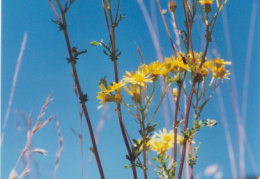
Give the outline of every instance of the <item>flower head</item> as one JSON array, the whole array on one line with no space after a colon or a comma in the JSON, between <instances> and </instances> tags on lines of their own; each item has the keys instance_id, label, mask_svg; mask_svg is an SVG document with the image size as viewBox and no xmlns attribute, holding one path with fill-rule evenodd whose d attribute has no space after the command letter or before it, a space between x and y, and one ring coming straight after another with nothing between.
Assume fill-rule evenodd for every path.
<instances>
[{"instance_id":1,"label":"flower head","mask_svg":"<svg viewBox=\"0 0 260 179\"><path fill-rule=\"evenodd\" d=\"M148 67L148 72L150 73L151 77L157 77L158 75L162 75L162 65L158 62L160 61L154 61L156 62L152 62Z\"/></svg>"},{"instance_id":2,"label":"flower head","mask_svg":"<svg viewBox=\"0 0 260 179\"><path fill-rule=\"evenodd\" d=\"M121 87L125 85L126 84L122 81L121 81L117 83L115 82L113 82L112 85L107 87L109 93L114 92L112 91L116 91L116 93L120 93L121 89Z\"/></svg>"},{"instance_id":3,"label":"flower head","mask_svg":"<svg viewBox=\"0 0 260 179\"><path fill-rule=\"evenodd\" d=\"M128 86L124 86L124 88L129 95L133 96L133 98L139 98L140 96L141 90L141 86L137 85L134 85L130 84L130 89L126 87Z\"/></svg>"},{"instance_id":4,"label":"flower head","mask_svg":"<svg viewBox=\"0 0 260 179\"><path fill-rule=\"evenodd\" d=\"M102 92L98 92L97 100L98 99L102 100L100 102L100 106L98 106L98 109L102 108L104 105L105 104L111 100L111 99L110 95Z\"/></svg>"},{"instance_id":5,"label":"flower head","mask_svg":"<svg viewBox=\"0 0 260 179\"><path fill-rule=\"evenodd\" d=\"M160 129L159 132L160 133L155 132L149 143L152 150L156 151L159 154L167 152L169 149L173 147L174 141L174 134L173 130L170 130L168 133L167 131L164 127L162 132ZM181 139L182 139L181 136L177 135L177 143L180 143Z\"/></svg>"},{"instance_id":6,"label":"flower head","mask_svg":"<svg viewBox=\"0 0 260 179\"><path fill-rule=\"evenodd\" d=\"M170 11L174 13L176 10L177 6L175 1L170 1L168 4L168 5L170 9Z\"/></svg>"},{"instance_id":7,"label":"flower head","mask_svg":"<svg viewBox=\"0 0 260 179\"><path fill-rule=\"evenodd\" d=\"M229 65L232 63L229 61L225 61L222 59L216 58L218 59L212 60L209 62L209 67L211 68L213 75L212 73L212 77L218 78L220 79L225 78L229 78L226 76L230 75L230 73L227 69L226 71L225 65Z\"/></svg>"},{"instance_id":8,"label":"flower head","mask_svg":"<svg viewBox=\"0 0 260 179\"><path fill-rule=\"evenodd\" d=\"M198 2L202 5L212 5L214 0L201 0Z\"/></svg>"},{"instance_id":9,"label":"flower head","mask_svg":"<svg viewBox=\"0 0 260 179\"><path fill-rule=\"evenodd\" d=\"M124 78L124 81L131 84L135 85L136 84L142 86L143 86L146 84L144 83L153 82L148 73L148 71L147 66L142 66L137 69L139 70L135 72L137 73L130 72L126 72L126 74Z\"/></svg>"},{"instance_id":10,"label":"flower head","mask_svg":"<svg viewBox=\"0 0 260 179\"><path fill-rule=\"evenodd\" d=\"M109 102L113 101L117 103L120 103L122 99L121 91L121 87L125 85L125 83L121 81L117 83L113 82L111 86L105 86L101 84L102 85L99 85L101 92L98 92L97 100L98 99L100 99L100 106L98 106L98 110L99 109L104 106L107 102ZM115 91L115 94L111 93Z\"/></svg>"}]
</instances>

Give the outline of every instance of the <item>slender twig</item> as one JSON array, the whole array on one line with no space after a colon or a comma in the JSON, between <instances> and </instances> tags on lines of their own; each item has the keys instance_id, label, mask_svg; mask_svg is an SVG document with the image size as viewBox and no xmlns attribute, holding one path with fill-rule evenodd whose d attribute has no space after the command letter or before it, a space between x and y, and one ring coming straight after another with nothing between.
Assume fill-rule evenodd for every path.
<instances>
[{"instance_id":1,"label":"slender twig","mask_svg":"<svg viewBox=\"0 0 260 179\"><path fill-rule=\"evenodd\" d=\"M157 106L154 112L147 125L147 127L150 125L155 116L161 105L161 103L162 103L165 96L168 90L172 83L169 83L166 88L164 92L162 93L160 101Z\"/></svg>"},{"instance_id":2,"label":"slender twig","mask_svg":"<svg viewBox=\"0 0 260 179\"><path fill-rule=\"evenodd\" d=\"M57 178L56 177L56 173L59 166L59 161L64 148L63 145L63 137L61 135L59 122L57 118L55 116L55 120L57 129L58 139L59 145L59 149L57 153L56 154L55 163L55 167L53 175L53 179Z\"/></svg>"},{"instance_id":3,"label":"slender twig","mask_svg":"<svg viewBox=\"0 0 260 179\"><path fill-rule=\"evenodd\" d=\"M167 24L163 13L162 12L161 6L159 0L157 0L157 2L159 9L160 13L162 17L163 22L169 38L171 44L175 57L177 57L176 49L172 39L171 35L169 31L168 25Z\"/></svg>"},{"instance_id":4,"label":"slender twig","mask_svg":"<svg viewBox=\"0 0 260 179\"><path fill-rule=\"evenodd\" d=\"M192 99L194 92L195 85L196 83L196 79L194 78L192 82L192 85L189 97L187 106L186 111L184 123L184 133L187 129L189 116L191 104L192 103ZM186 149L187 141L188 140L184 139L182 151L181 159L178 175L178 179L181 179L183 168L185 157Z\"/></svg>"},{"instance_id":5,"label":"slender twig","mask_svg":"<svg viewBox=\"0 0 260 179\"><path fill-rule=\"evenodd\" d=\"M193 179L194 172L193 174L194 171L193 166L195 165L190 165L190 179ZM192 143L191 142L187 143L189 144L189 156L193 157L192 156Z\"/></svg>"},{"instance_id":6,"label":"slender twig","mask_svg":"<svg viewBox=\"0 0 260 179\"><path fill-rule=\"evenodd\" d=\"M115 20L114 22L113 20L111 8L111 7L108 10L109 16L110 18L111 28L110 28L108 19L104 2L104 0L103 1L103 8L105 16L107 26L110 39L110 42L112 46L112 60L114 64L114 68L115 82L117 83L119 82L118 71L117 63L116 50L116 37L115 28L116 28L115 24L117 20L119 11L120 4L120 0L118 2L117 10ZM126 133L127 133L123 120L122 116L120 103L118 103L117 106L116 110L118 114L118 117L120 125L121 132L123 137L126 148L127 148L128 154L131 160L132 170L134 178L137 179L137 175L136 170L134 163L134 157L132 154L132 153ZM111 6L112 5L110 3L109 6ZM112 31L112 33L110 32ZM111 29L112 27L112 30ZM133 149L133 146L132 147Z\"/></svg>"},{"instance_id":7,"label":"slender twig","mask_svg":"<svg viewBox=\"0 0 260 179\"><path fill-rule=\"evenodd\" d=\"M97 163L100 175L102 179L106 178L104 176L103 170L99 156L95 140L92 126L88 113L86 105L84 99L84 97L79 80L75 64L75 61L72 60L71 63L72 68L76 86L79 94L82 107L86 119L87 125L88 123L89 132L90 134L93 147L93 150L92 150L95 156ZM67 30L67 26L65 13L63 9L61 7L59 0L55 0L58 6L62 16L62 26L66 42L67 48L69 55L70 59L73 59L72 51L71 47Z\"/></svg>"}]
</instances>

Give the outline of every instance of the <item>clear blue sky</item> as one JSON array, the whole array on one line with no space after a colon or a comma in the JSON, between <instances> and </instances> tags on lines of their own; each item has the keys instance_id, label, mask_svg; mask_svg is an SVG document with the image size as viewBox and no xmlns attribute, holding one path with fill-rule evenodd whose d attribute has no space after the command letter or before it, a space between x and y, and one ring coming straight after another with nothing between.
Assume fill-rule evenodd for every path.
<instances>
[{"instance_id":1,"label":"clear blue sky","mask_svg":"<svg viewBox=\"0 0 260 179\"><path fill-rule=\"evenodd\" d=\"M64 139L64 151L61 157L57 174L57 178L71 179L81 177L81 162L80 141L77 135L72 132L71 128L80 134L80 119L78 113L77 100L74 93L71 67L65 59L68 55L63 34L51 20L55 18L48 1L12 0L14 1L2 1L2 27L1 88L2 92L1 97L1 115L2 127L8 104L16 63L24 33L27 32L28 38L15 90L13 102L6 130L1 153L1 178L7 178L17 159L26 139L23 126L21 131L17 132L15 125L16 118L22 126L23 123L21 115L22 110L35 121L46 98L49 94L53 94L53 102L48 106L44 119L52 115L56 116L60 122L61 132ZM213 56L212 49L217 48L222 58L228 61L232 61L233 73L230 77L236 80L235 89L231 88L232 80L224 80L221 86L221 91L224 101L226 115L230 129L237 170L239 171L238 141L237 140L238 132L234 113L229 95L237 91L239 111L241 112L245 69L248 50L248 40L250 36L250 32L254 32L253 36L249 84L248 89L247 112L245 129L248 141L246 143L250 145L257 167L260 172L260 145L259 141L260 133L259 107L260 103L259 86L260 48L260 14L258 1L245 1L229 0L226 9L229 37L225 36L223 14L219 16L213 35L213 43L211 43L209 56ZM102 116L102 110L97 110L99 102L96 98L100 78L106 76L110 83L113 79L113 66L110 60L103 53L101 47L94 47L89 44L92 40L109 42L101 1L92 0L86 1L80 0L74 3L67 15L68 29L72 46L77 46L80 50L87 49L88 53L80 57L77 64L78 71L83 91L87 93L89 97L87 104L92 124L95 130ZM137 1L122 1L120 12L127 15L117 29L117 46L123 52L118 62L119 68L119 77L123 76L125 71L135 70L141 62L137 51L136 44L139 46L147 63L158 59L145 21ZM203 113L203 118L212 118L218 120L218 125L213 128L202 129L196 139L202 142L199 152L198 162L195 168L195 176L204 178L203 173L208 165L217 164L225 179L232 177L225 136L217 96L215 95ZM132 178L130 169L126 170L123 166L129 163L125 159L126 152L121 135L114 104L109 104L104 127L100 134L98 147L106 178ZM49 178L54 169L55 161L55 154L58 149L57 131L54 120L33 137L33 147L42 148L48 151L48 157L37 155L37 160L40 170L41 178ZM87 178L89 171L89 178L99 178L97 167L95 161L89 164L88 159L90 155L88 149L91 144L85 120L83 120L84 152L84 178ZM164 56L171 56L172 52L168 38L162 23L158 8L151 5L149 0L145 2L150 15L155 8L158 28L159 39L162 50ZM201 40L203 29L199 15L196 19L193 33L195 50L199 51L204 47ZM132 138L138 138L134 121L124 112L126 125ZM247 148L245 148L246 175L254 174ZM254 30L249 29L253 3L258 5ZM164 121L162 117L163 109L160 109L156 120L159 124L157 130L164 127ZM177 17L184 19L180 6L178 5ZM160 1L163 9L167 8L168 1ZM172 32L170 15L166 14L167 21ZM33 162L31 175L33 179L35 175ZM151 170L150 177L156 178ZM230 46L227 44L230 39Z\"/></svg>"}]
</instances>

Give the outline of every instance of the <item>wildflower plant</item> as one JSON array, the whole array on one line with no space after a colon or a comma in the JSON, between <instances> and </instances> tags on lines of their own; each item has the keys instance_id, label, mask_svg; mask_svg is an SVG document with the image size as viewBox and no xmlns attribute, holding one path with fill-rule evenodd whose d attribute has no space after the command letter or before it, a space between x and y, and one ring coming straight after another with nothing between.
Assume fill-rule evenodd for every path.
<instances>
[{"instance_id":1,"label":"wildflower plant","mask_svg":"<svg viewBox=\"0 0 260 179\"><path fill-rule=\"evenodd\" d=\"M121 52L117 49L116 38L116 29L125 16L119 14L121 2L122 1L118 0L114 13L112 7L115 1L109 0L102 0L103 8L110 41L107 43L102 40L100 42L96 41L89 43L94 46L101 46L105 55L109 57L114 68L114 74L115 80L111 83L107 81L105 77L100 79L99 86L100 90L97 94L97 99L101 101L98 110L108 103L115 103L121 131L127 151L126 159L130 162L124 167L132 169L133 174L133 178L137 178L137 167L143 171L143 177L147 179L150 166L155 162L157 166L154 169L159 178L182 178L182 174L187 148L189 152L187 162L190 168L190 174L193 179L193 168L197 161L200 142L193 140L200 129L207 126L212 127L216 125L218 121L209 119L203 120L201 116L203 110L217 89L224 79L228 79L230 74L227 67L232 63L220 58L213 59L208 57L208 51L209 45L212 40L212 35L218 15L221 10L226 4L228 0L191 0L193 1L182 0L182 5L185 19L184 24L184 29L179 29L178 23L180 19L177 14L178 10L176 1L169 1L169 12L172 16L175 22L177 30L177 35L182 39L185 51L177 51L176 45L174 44L166 21L164 15L168 11L162 10L160 0L157 0L157 3L173 52L172 56L164 57L163 61L156 60L147 64L142 59L142 63L136 70L130 71L126 71L124 76L120 79L118 72L118 66L117 62L120 58ZM95 156L98 165L101 178L105 178L92 130L90 118L85 103L87 100L87 95L82 92L79 81L76 68L76 63L80 55L87 52L86 50L78 52L76 47L71 48L67 29L66 18L66 14L75 0L66 1L64 9L59 0L55 0L60 11L61 16L58 15L52 2L49 0L57 19L55 22L64 34L69 54L67 60L72 66L75 83L85 117L88 125L93 147L91 149ZM160 108L163 101L169 91L173 92L171 97L175 104L173 124L162 129L157 129L157 113ZM192 29L194 24L194 19L196 15L201 15L201 20L205 27L205 43L204 51L198 53L194 50ZM128 132L129 127L124 124L121 106L123 106L130 114L138 127L139 138L133 139ZM181 109L181 96L187 97L187 105L186 109ZM214 11L210 6L215 6ZM194 116L189 115L193 112ZM155 100L159 98L159 102Z\"/></svg>"}]
</instances>

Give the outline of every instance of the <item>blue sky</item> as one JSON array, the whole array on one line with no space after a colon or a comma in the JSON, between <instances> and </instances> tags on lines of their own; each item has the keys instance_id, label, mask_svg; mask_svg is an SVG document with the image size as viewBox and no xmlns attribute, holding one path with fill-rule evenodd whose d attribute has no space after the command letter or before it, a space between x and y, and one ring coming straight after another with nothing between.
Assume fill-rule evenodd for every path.
<instances>
[{"instance_id":1,"label":"blue sky","mask_svg":"<svg viewBox=\"0 0 260 179\"><path fill-rule=\"evenodd\" d=\"M22 110L35 121L46 98L51 93L54 101L48 106L44 119L55 114L60 123L61 133L64 139L64 151L61 157L57 178L81 178L81 162L80 141L77 135L72 132L71 128L80 133L80 119L78 113L77 101L73 89L72 69L65 59L68 55L63 34L51 20L55 18L48 1L12 0L14 1L2 1L2 46L1 69L1 121L2 127L7 108L16 64L25 31L28 37L16 86L11 110L1 151L1 178L7 178L17 159L26 139L26 135L23 130L17 132L14 121L18 120L24 130L21 114ZM260 97L259 93L260 37L260 14L258 1L242 1L230 0L225 8L226 16L222 12L217 21L213 36L213 43L211 43L209 56L214 57L212 49L217 49L222 58L228 61L232 61L231 80L224 80L221 86L221 93L223 97L226 116L230 130L238 174L239 170L238 133L235 116L230 95L237 93L237 103L241 114L243 99L243 89L246 61L249 56L248 44L252 44L251 63L249 72L247 110L245 130L247 138L246 144L249 144L259 171L260 156L259 131L260 122L259 115ZM88 44L92 41L109 40L101 2L92 0L86 1L78 0L71 8L67 15L68 29L72 46L77 46L80 50L87 49L88 53L80 57L77 64L78 71L83 91L87 93L89 97L87 104L92 124L95 130L102 116L102 110L96 110L99 102L96 98L100 78L106 76L110 83L113 79L113 64L103 53L101 47L94 47ZM136 46L139 46L147 63L158 59L146 23L136 0L129 2L122 1L120 12L126 16L117 29L117 45L122 54L118 62L120 78L127 71L135 70L141 63ZM219 122L216 127L202 129L199 133L197 139L202 142L199 152L198 162L195 168L195 176L204 178L203 173L207 166L216 164L223 175L223 179L232 177L223 123L221 121L221 109L218 103L218 98L216 94L209 103L203 114L203 118L213 118ZM125 158L126 151L121 135L114 104L109 104L105 115L107 119L100 134L98 147L106 178L131 178L131 171L124 169L124 165L128 164ZM47 150L48 157L37 155L40 170L41 178L49 178L54 168L55 162L55 154L58 149L58 142L56 126L53 120L33 137L33 146ZM152 5L152 1L146 0L145 4L150 14L155 10L156 14L157 30L163 55L167 57L172 55L171 47L157 7ZM94 160L90 165L88 161L90 154L88 150L91 144L85 120L83 120L84 152L84 178L94 178L98 178L98 171ZM197 15L193 32L195 50L200 51L203 47L203 27ZM130 134L134 138L138 138L135 121L124 110L125 122ZM250 175L254 174L247 148L245 147L246 174ZM159 123L157 130L165 127L161 108L155 121ZM250 28L253 4L257 9L254 29ZM169 14L165 14L173 37L174 35ZM181 5L178 6L177 18L183 19ZM162 8L166 10L168 1L161 1ZM31 175L34 179L35 170L33 163ZM155 178L153 171L149 172L151 178ZM252 43L248 41L253 31ZM237 85L231 87L235 79ZM178 0L176 4L182 4Z\"/></svg>"}]
</instances>

